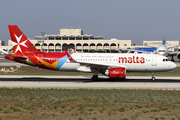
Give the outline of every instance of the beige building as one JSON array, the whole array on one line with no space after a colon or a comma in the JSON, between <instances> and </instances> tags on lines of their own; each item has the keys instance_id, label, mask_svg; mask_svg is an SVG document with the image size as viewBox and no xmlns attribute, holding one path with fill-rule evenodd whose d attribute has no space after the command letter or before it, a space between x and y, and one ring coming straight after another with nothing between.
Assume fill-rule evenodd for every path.
<instances>
[{"instance_id":1,"label":"beige building","mask_svg":"<svg viewBox=\"0 0 180 120\"><path fill-rule=\"evenodd\" d=\"M76 49L76 51L81 52L118 52L118 50L116 49L112 49L109 47L116 48L126 48L131 47L131 40L120 40L116 39L106 40L101 36L97 36L84 34L82 29L60 29L60 34L55 35L49 34L51 35L37 36L36 35L35 40L30 40L35 47L39 50L43 50L49 52L63 52L64 50L69 48ZM12 43L10 39L8 42L9 47L10 46L12 46Z\"/></svg>"},{"instance_id":2,"label":"beige building","mask_svg":"<svg viewBox=\"0 0 180 120\"><path fill-rule=\"evenodd\" d=\"M60 29L60 35L83 35L83 30L81 29Z\"/></svg>"},{"instance_id":3,"label":"beige building","mask_svg":"<svg viewBox=\"0 0 180 120\"><path fill-rule=\"evenodd\" d=\"M161 45L162 44L162 40L156 41L150 41L144 40L143 42L143 46L150 46L157 47ZM166 41L166 46L169 47L179 46L179 41L178 40L176 41Z\"/></svg>"},{"instance_id":4,"label":"beige building","mask_svg":"<svg viewBox=\"0 0 180 120\"><path fill-rule=\"evenodd\" d=\"M0 41L0 46L5 46L5 41L1 40Z\"/></svg>"}]
</instances>

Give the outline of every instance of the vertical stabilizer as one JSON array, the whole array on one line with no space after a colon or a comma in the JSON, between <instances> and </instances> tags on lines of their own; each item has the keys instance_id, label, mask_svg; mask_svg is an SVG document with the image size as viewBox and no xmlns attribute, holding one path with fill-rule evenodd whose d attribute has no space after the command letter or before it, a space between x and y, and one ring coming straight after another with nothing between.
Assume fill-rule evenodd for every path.
<instances>
[{"instance_id":1,"label":"vertical stabilizer","mask_svg":"<svg viewBox=\"0 0 180 120\"><path fill-rule=\"evenodd\" d=\"M163 39L162 42L163 45L167 44L166 43L166 39Z\"/></svg>"},{"instance_id":2,"label":"vertical stabilizer","mask_svg":"<svg viewBox=\"0 0 180 120\"><path fill-rule=\"evenodd\" d=\"M37 53L41 51L38 51L28 39L22 32L18 27L17 25L8 25L9 29L12 42L14 51L15 54L19 54L30 53Z\"/></svg>"}]
</instances>

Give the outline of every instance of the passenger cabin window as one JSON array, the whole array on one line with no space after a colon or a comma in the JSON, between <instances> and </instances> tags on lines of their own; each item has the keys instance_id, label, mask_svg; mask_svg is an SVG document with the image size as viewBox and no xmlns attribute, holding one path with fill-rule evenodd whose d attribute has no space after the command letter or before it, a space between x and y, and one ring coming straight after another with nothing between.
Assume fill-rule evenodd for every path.
<instances>
[{"instance_id":1,"label":"passenger cabin window","mask_svg":"<svg viewBox=\"0 0 180 120\"><path fill-rule=\"evenodd\" d=\"M134 53L136 51L131 51L128 53Z\"/></svg>"},{"instance_id":2,"label":"passenger cabin window","mask_svg":"<svg viewBox=\"0 0 180 120\"><path fill-rule=\"evenodd\" d=\"M163 59L163 62L169 61L169 59Z\"/></svg>"}]
</instances>

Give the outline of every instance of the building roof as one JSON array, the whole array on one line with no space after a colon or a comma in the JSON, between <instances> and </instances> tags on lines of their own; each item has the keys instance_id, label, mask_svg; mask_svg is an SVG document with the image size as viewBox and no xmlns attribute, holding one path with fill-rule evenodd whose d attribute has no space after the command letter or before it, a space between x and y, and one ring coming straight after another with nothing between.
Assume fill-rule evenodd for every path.
<instances>
[{"instance_id":1,"label":"building roof","mask_svg":"<svg viewBox=\"0 0 180 120\"><path fill-rule=\"evenodd\" d=\"M71 35L73 34L70 35L66 34L68 35L64 35L56 34L58 35L49 34L51 35L39 36L35 36L36 41L37 40L40 39L44 38L42 39L48 40L48 39L53 37L54 38L62 38L66 37L73 38L83 38L86 37L84 38L95 39L103 39L103 36L94 36L93 34L89 35L86 34L82 35Z\"/></svg>"}]
</instances>

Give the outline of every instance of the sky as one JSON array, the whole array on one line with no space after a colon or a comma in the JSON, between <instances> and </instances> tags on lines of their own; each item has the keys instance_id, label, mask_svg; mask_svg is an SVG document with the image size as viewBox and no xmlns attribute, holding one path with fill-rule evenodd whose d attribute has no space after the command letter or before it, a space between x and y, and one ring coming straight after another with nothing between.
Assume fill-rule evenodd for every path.
<instances>
[{"instance_id":1,"label":"sky","mask_svg":"<svg viewBox=\"0 0 180 120\"><path fill-rule=\"evenodd\" d=\"M110 39L114 38L119 39L131 39L133 44L142 45L143 40L162 40L163 35L166 40L180 40L180 0L0 0L0 40L4 40L7 46L7 42L10 38L8 27L8 25L18 25L19 27L26 36L31 39L35 39L35 36L41 36L41 32L45 31L47 35L52 34L59 34L59 29L68 28L79 28L83 29L84 33L89 35L92 34L95 36L102 36L106 39Z\"/></svg>"}]
</instances>

